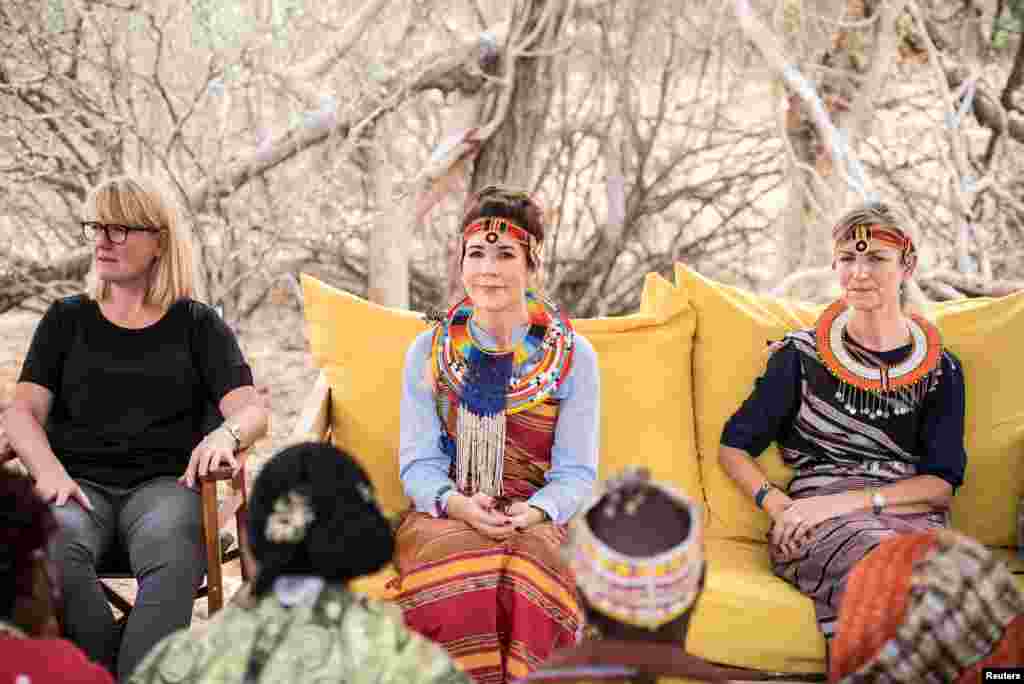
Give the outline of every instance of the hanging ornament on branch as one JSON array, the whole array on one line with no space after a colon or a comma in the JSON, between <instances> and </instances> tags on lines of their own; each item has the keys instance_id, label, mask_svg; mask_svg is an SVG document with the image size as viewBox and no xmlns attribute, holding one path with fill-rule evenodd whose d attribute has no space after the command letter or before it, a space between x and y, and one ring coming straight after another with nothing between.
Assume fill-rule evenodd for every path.
<instances>
[{"instance_id":1,"label":"hanging ornament on branch","mask_svg":"<svg viewBox=\"0 0 1024 684\"><path fill-rule=\"evenodd\" d=\"M736 0L735 10L744 33L761 52L774 69L778 71L786 82L798 95L811 112L816 126L829 146L834 166L843 174L846 184L866 202L878 201L879 197L874 190L863 165L853 152L845 133L834 125L822 100L811 83L800 71L792 60L788 59L777 38L771 31L756 15L748 0Z\"/></svg>"}]
</instances>

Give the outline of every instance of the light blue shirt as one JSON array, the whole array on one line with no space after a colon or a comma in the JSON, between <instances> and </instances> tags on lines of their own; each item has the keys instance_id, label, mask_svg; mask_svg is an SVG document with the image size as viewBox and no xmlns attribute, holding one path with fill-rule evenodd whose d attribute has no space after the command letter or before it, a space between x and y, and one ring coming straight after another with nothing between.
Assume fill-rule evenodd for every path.
<instances>
[{"instance_id":1,"label":"light blue shirt","mask_svg":"<svg viewBox=\"0 0 1024 684\"><path fill-rule=\"evenodd\" d=\"M548 514L557 524L565 524L582 506L591 492L597 475L599 452L600 383L596 352L584 337L575 333L574 356L569 374L552 396L560 401L551 456L552 465L545 475L546 483L527 502ZM452 459L441 450L439 443L442 427L437 411L429 366L433 333L432 329L419 335L408 350L405 361L401 407L400 451L400 477L405 491L418 511L437 516L435 501L438 492L446 485L455 486L448 475ZM496 347L495 339L471 320L470 333L483 346ZM514 331L512 339L516 344L525 337L528 328L524 325ZM544 352L540 349L524 364L526 370L540 361ZM443 507L452 492L448 492L441 500Z\"/></svg>"}]
</instances>

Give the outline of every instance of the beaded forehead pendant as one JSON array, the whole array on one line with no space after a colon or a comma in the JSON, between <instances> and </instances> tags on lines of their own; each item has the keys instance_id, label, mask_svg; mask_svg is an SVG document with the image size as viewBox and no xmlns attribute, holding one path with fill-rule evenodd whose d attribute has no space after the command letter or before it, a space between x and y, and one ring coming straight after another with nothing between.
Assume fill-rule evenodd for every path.
<instances>
[{"instance_id":1,"label":"beaded forehead pendant","mask_svg":"<svg viewBox=\"0 0 1024 684\"><path fill-rule=\"evenodd\" d=\"M467 226L463 234L463 241L467 241L471 236L479 232L486 231L485 241L490 244L496 243L502 235L507 235L528 247L532 247L533 236L526 230L507 219L496 217L486 217L477 220Z\"/></svg>"},{"instance_id":2,"label":"beaded forehead pendant","mask_svg":"<svg viewBox=\"0 0 1024 684\"><path fill-rule=\"evenodd\" d=\"M694 502L673 488L656 482L647 482L649 486L662 491L690 513L691 525L687 537L668 551L647 557L630 556L615 551L593 533L587 521L587 514L598 505L602 497L600 493L576 517L571 527L571 542L568 552L570 566L576 577L579 588L594 609L618 622L654 631L685 613L697 599L704 563L700 509ZM622 510L630 516L628 500Z\"/></svg>"},{"instance_id":3,"label":"beaded forehead pendant","mask_svg":"<svg viewBox=\"0 0 1024 684\"><path fill-rule=\"evenodd\" d=\"M869 249L871 241L871 226L859 225L854 228L854 233L853 238L855 242L855 250L859 253L865 252Z\"/></svg>"},{"instance_id":4,"label":"beaded forehead pendant","mask_svg":"<svg viewBox=\"0 0 1024 684\"><path fill-rule=\"evenodd\" d=\"M854 250L858 253L866 253L874 246L883 246L896 248L900 251L902 264L910 264L916 250L912 241L899 230L891 227L875 224L857 224L837 239L835 245L837 252L841 242L848 240L853 241Z\"/></svg>"},{"instance_id":5,"label":"beaded forehead pendant","mask_svg":"<svg viewBox=\"0 0 1024 684\"><path fill-rule=\"evenodd\" d=\"M463 251L469 238L476 233L485 232L484 238L487 243L492 245L497 243L503 235L507 235L525 246L535 266L540 262L540 242L530 232L513 222L501 217L483 217L466 226L463 233Z\"/></svg>"}]
</instances>

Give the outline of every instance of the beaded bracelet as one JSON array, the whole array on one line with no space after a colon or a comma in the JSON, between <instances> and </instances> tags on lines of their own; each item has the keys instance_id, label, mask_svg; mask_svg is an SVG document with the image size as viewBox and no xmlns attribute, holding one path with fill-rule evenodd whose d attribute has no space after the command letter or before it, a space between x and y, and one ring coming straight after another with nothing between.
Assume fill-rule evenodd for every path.
<instances>
[{"instance_id":1,"label":"beaded bracelet","mask_svg":"<svg viewBox=\"0 0 1024 684\"><path fill-rule=\"evenodd\" d=\"M754 498L755 503L758 508L763 508L763 502L769 492L773 489L773 485L768 481L766 480L757 491Z\"/></svg>"},{"instance_id":2,"label":"beaded bracelet","mask_svg":"<svg viewBox=\"0 0 1024 684\"><path fill-rule=\"evenodd\" d=\"M445 494L455 488L450 484L445 484L439 489L435 495L434 501L436 517L441 518L448 518L446 507L442 507L442 500Z\"/></svg>"}]
</instances>

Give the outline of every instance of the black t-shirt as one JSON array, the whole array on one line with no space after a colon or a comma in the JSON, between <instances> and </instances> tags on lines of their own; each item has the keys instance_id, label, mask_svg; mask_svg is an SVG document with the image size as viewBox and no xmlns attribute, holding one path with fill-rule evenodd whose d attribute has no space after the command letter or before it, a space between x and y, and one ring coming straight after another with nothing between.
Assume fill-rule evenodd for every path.
<instances>
[{"instance_id":1,"label":"black t-shirt","mask_svg":"<svg viewBox=\"0 0 1024 684\"><path fill-rule=\"evenodd\" d=\"M31 382L47 388L54 395L46 430L52 449L71 477L122 487L132 487L160 475L181 476L193 449L220 418L216 404L233 389L252 384L252 373L231 330L212 308L189 299L178 300L158 322L140 330L117 327L102 315L97 303L83 294L58 300L48 309L36 329L18 382Z\"/></svg>"}]
</instances>

